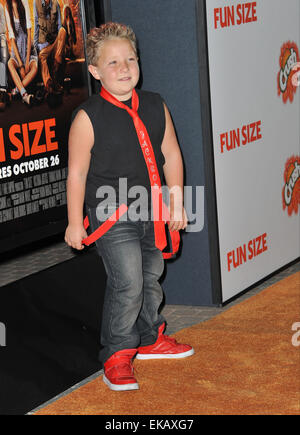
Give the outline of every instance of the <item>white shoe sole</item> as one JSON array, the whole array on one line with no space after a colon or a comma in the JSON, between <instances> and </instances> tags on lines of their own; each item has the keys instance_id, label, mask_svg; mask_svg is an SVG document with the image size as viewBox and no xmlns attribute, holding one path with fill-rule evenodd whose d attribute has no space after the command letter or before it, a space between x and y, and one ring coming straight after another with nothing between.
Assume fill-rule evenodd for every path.
<instances>
[{"instance_id":1,"label":"white shoe sole","mask_svg":"<svg viewBox=\"0 0 300 435\"><path fill-rule=\"evenodd\" d=\"M137 353L136 358L137 359L143 360L158 359L177 359L184 358L190 356L194 354L194 350L193 348L190 350L182 353L176 354L143 354Z\"/></svg>"},{"instance_id":2,"label":"white shoe sole","mask_svg":"<svg viewBox=\"0 0 300 435\"><path fill-rule=\"evenodd\" d=\"M107 379L105 375L103 375L103 380L106 385L112 390L115 391L122 391L135 390L139 389L139 387L138 383L125 384L123 385L113 384Z\"/></svg>"}]
</instances>

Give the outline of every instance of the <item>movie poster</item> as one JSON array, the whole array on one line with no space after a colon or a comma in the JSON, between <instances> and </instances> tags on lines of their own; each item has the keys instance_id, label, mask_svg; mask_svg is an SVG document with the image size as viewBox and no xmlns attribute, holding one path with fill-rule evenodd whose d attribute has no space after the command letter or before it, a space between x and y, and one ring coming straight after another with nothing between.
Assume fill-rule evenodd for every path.
<instances>
[{"instance_id":1,"label":"movie poster","mask_svg":"<svg viewBox=\"0 0 300 435\"><path fill-rule=\"evenodd\" d=\"M30 240L43 236L43 227L45 236L51 235L51 224L54 230L56 222L66 222L66 190L68 133L72 111L83 101L88 98L89 88L84 46L85 32L83 1L77 0L0 0L0 198L0 253L12 246L18 246L18 236L23 243L27 243L25 234L30 234Z\"/></svg>"}]
</instances>

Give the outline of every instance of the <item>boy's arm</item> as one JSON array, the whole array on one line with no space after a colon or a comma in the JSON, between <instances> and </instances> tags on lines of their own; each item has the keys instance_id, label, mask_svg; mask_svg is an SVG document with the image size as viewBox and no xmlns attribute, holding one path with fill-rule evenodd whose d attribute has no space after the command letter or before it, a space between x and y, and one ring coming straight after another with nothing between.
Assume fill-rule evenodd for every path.
<instances>
[{"instance_id":1,"label":"boy's arm","mask_svg":"<svg viewBox=\"0 0 300 435\"><path fill-rule=\"evenodd\" d=\"M80 250L84 248L82 241L87 235L83 225L83 210L86 182L87 175L89 168L91 155L90 152L94 142L94 134L91 122L85 111L80 110L76 116L72 124L69 135L69 155L68 170L67 187L68 225L65 236L65 240L68 245Z\"/></svg>"},{"instance_id":2,"label":"boy's arm","mask_svg":"<svg viewBox=\"0 0 300 435\"><path fill-rule=\"evenodd\" d=\"M174 231L187 228L187 217L183 205L183 163L181 153L171 117L166 105L164 104L166 123L165 133L161 149L165 159L165 163L163 167L164 174L170 193L170 222L169 227L170 231Z\"/></svg>"}]
</instances>

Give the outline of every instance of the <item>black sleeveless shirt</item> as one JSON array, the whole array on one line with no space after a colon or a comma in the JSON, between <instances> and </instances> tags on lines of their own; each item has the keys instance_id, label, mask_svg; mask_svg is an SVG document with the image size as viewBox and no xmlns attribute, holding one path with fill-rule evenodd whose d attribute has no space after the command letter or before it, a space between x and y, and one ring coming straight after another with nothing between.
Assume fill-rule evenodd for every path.
<instances>
[{"instance_id":1,"label":"black sleeveless shirt","mask_svg":"<svg viewBox=\"0 0 300 435\"><path fill-rule=\"evenodd\" d=\"M127 190L127 202L128 206L140 196L128 198L128 190L135 186L142 186L146 188L148 193L148 202L143 205L151 209L151 187L147 168L139 142L132 118L126 110L117 107L105 100L99 94L92 96L75 110L72 115L73 120L79 110L84 110L90 118L94 132L94 144L91 150L91 160L86 182L85 201L86 206L93 208L98 206L101 201L96 195L98 189L103 186L110 186L114 188L116 193L116 203L120 204L119 197L119 178L126 178ZM139 101L138 113L146 127L152 144L162 185L164 184L163 173L163 167L165 160L161 150L161 146L165 131L165 115L163 101L159 94L141 90L137 90ZM131 99L123 102L131 108Z\"/></svg>"}]
</instances>

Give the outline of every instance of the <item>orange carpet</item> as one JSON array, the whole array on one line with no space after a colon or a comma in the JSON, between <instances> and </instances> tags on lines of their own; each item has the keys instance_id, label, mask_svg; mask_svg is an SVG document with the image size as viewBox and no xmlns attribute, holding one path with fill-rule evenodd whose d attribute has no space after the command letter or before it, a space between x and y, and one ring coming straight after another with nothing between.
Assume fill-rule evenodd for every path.
<instances>
[{"instance_id":1,"label":"orange carpet","mask_svg":"<svg viewBox=\"0 0 300 435\"><path fill-rule=\"evenodd\" d=\"M128 392L111 392L101 378L94 380L37 412L36 415L219 415L296 415L300 413L300 347L295 347L292 343L292 325L296 322L300 322L300 272L279 282L246 301L241 303L212 319L179 332L174 335L178 341L191 343L195 349L195 355L184 360L167 360L147 361L135 360L134 365L141 390Z\"/></svg>"}]
</instances>

